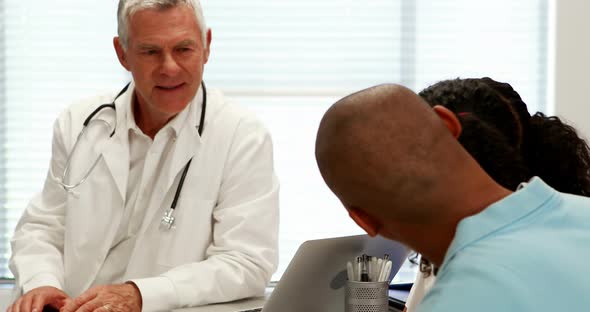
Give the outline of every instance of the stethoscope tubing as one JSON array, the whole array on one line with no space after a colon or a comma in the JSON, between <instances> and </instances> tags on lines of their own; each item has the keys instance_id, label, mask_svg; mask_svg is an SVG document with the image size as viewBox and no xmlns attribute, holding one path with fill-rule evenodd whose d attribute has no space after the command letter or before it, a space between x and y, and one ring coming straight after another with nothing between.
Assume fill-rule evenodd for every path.
<instances>
[{"instance_id":1,"label":"stethoscope tubing","mask_svg":"<svg viewBox=\"0 0 590 312\"><path fill-rule=\"evenodd\" d=\"M71 152L68 156L64 169L64 172L60 181L59 182L66 191L70 191L84 183L90 175L102 157L102 154L96 159L92 165L79 182L72 184L68 184L64 183L67 175L70 169L71 158L80 141L80 139L87 129L88 125L94 117L98 113L105 108L110 108L116 111L115 101L128 90L130 83L128 83L117 95L111 103L99 105L84 121L82 130L78 135ZM180 197L184 182L192 161L192 156L184 167L184 168L171 205L172 210L176 209L177 203ZM205 120L207 101L207 91L204 81L201 81L202 90L203 94L202 107L198 129L199 136L202 136ZM103 122L106 126L110 128L110 124L104 120L98 119L94 122ZM111 137L115 134L116 128L116 122L115 125L109 137Z\"/></svg>"}]
</instances>

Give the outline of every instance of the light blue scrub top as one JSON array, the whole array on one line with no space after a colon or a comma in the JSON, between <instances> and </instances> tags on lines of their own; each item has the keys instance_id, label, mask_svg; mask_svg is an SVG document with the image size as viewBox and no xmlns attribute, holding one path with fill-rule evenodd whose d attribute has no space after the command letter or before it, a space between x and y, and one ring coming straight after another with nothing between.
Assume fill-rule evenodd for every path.
<instances>
[{"instance_id":1,"label":"light blue scrub top","mask_svg":"<svg viewBox=\"0 0 590 312\"><path fill-rule=\"evenodd\" d=\"M462 220L457 227L456 235L449 248L438 274L436 284L418 307L418 312L444 311L463 312L532 311L590 311L590 198L560 193L551 188L538 178L533 178L525 187L490 206L480 213Z\"/></svg>"}]
</instances>

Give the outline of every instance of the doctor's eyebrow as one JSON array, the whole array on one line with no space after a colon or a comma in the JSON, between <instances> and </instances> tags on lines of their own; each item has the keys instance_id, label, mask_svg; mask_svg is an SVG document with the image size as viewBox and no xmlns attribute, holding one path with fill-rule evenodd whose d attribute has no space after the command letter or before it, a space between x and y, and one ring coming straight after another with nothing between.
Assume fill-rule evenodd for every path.
<instances>
[{"instance_id":1,"label":"doctor's eyebrow","mask_svg":"<svg viewBox=\"0 0 590 312\"><path fill-rule=\"evenodd\" d=\"M196 46L197 44L197 42L195 40L191 39L186 39L181 41L175 45L175 48L179 48L192 46Z\"/></svg>"},{"instance_id":2,"label":"doctor's eyebrow","mask_svg":"<svg viewBox=\"0 0 590 312\"><path fill-rule=\"evenodd\" d=\"M143 51L150 50L161 50L161 47L157 45L149 44L139 44L138 49Z\"/></svg>"},{"instance_id":3,"label":"doctor's eyebrow","mask_svg":"<svg viewBox=\"0 0 590 312\"><path fill-rule=\"evenodd\" d=\"M138 45L138 49L141 51L149 51L153 50L158 51L162 49L162 47L158 45L145 43L143 43ZM185 39L174 45L174 48L180 48L196 46L197 44L196 40L190 39Z\"/></svg>"}]
</instances>

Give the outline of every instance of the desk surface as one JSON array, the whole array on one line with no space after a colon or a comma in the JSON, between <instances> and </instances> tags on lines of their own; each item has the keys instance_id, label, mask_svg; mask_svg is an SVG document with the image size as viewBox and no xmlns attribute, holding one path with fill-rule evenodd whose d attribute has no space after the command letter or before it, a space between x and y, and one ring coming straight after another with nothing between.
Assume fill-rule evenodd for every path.
<instances>
[{"instance_id":1,"label":"desk surface","mask_svg":"<svg viewBox=\"0 0 590 312\"><path fill-rule=\"evenodd\" d=\"M172 311L179 312L234 312L261 307L265 301L265 297L261 297L257 298L254 298L236 301L228 303L218 304L209 305L205 306L174 310ZM400 312L402 311L390 306L389 309L390 312Z\"/></svg>"},{"instance_id":2,"label":"desk surface","mask_svg":"<svg viewBox=\"0 0 590 312\"><path fill-rule=\"evenodd\" d=\"M233 302L217 304L190 308L173 310L173 311L178 312L233 312L250 309L259 308L263 306L265 301L267 297L259 297L257 298L253 298L235 301Z\"/></svg>"},{"instance_id":3,"label":"desk surface","mask_svg":"<svg viewBox=\"0 0 590 312\"><path fill-rule=\"evenodd\" d=\"M264 296L260 297L244 299L231 302L215 304L189 308L172 310L175 312L233 312L252 309L261 308L269 297L274 289L274 287L267 287Z\"/></svg>"},{"instance_id":4,"label":"desk surface","mask_svg":"<svg viewBox=\"0 0 590 312\"><path fill-rule=\"evenodd\" d=\"M264 297L251 298L230 302L197 307L182 309L178 309L172 311L176 312L234 312L257 308L262 307L272 292L273 288L267 288L266 292ZM389 311L401 311L390 306Z\"/></svg>"}]
</instances>

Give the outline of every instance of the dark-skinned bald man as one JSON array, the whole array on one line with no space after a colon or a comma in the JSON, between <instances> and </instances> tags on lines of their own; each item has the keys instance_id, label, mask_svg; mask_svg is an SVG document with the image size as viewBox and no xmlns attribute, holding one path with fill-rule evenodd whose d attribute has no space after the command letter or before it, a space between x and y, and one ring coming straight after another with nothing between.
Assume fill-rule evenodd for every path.
<instances>
[{"instance_id":1,"label":"dark-skinned bald man","mask_svg":"<svg viewBox=\"0 0 590 312\"><path fill-rule=\"evenodd\" d=\"M316 144L316 157L320 171L327 184L347 209L352 219L370 235L379 235L402 242L423 255L440 267L436 284L419 307L417 311L555 311L565 309L578 311L590 309L590 285L587 281L590 271L587 263L590 253L590 199L556 192L537 177L520 185L518 190L505 189L493 180L457 141L461 133L461 124L452 112L441 106L430 107L412 91L399 85L381 85L349 95L335 104L326 112L319 127Z\"/></svg>"}]
</instances>

